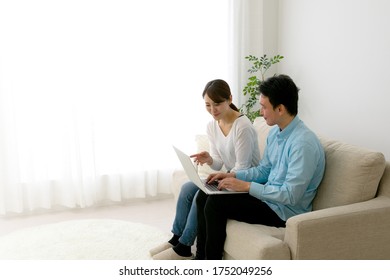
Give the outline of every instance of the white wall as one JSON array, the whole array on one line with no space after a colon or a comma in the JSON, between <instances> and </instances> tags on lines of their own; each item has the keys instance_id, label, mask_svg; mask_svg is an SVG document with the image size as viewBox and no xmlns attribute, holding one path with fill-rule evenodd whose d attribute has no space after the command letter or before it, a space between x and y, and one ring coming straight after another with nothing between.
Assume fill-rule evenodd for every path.
<instances>
[{"instance_id":1,"label":"white wall","mask_svg":"<svg viewBox=\"0 0 390 280\"><path fill-rule=\"evenodd\" d=\"M386 158L390 161L390 126L389 122L390 108L390 1L384 0L279 0L279 24L278 53L286 57L278 66L278 72L290 75L301 89L300 93L299 114L306 124L319 134L350 143L383 152Z\"/></svg>"}]
</instances>

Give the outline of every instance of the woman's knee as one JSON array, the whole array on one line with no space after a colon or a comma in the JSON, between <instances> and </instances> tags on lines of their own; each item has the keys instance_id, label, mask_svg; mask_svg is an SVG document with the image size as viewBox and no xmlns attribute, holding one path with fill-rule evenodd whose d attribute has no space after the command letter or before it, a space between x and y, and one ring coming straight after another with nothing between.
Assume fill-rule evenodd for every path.
<instances>
[{"instance_id":1,"label":"woman's knee","mask_svg":"<svg viewBox=\"0 0 390 280\"><path fill-rule=\"evenodd\" d=\"M182 199L184 199L192 201L195 195L198 191L199 190L195 184L191 182L184 183L180 191L179 196Z\"/></svg>"}]
</instances>

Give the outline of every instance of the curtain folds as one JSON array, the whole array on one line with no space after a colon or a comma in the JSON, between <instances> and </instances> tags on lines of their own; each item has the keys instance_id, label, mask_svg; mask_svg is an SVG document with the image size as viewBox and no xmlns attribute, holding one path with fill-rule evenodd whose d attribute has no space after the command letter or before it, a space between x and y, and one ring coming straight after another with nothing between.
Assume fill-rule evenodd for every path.
<instances>
[{"instance_id":1,"label":"curtain folds","mask_svg":"<svg viewBox=\"0 0 390 280\"><path fill-rule=\"evenodd\" d=\"M267 13L270 12L269 9L275 9L275 7L270 7L275 0L235 0L230 3L230 37L230 57L232 65L231 74L234 78L231 87L232 87L232 91L237 93L234 97L237 104L241 105L246 101L246 97L241 94L244 87L250 74L248 73L249 65L245 57L249 55L261 56L264 52L264 26L267 24L264 22L263 11L268 7Z\"/></svg>"},{"instance_id":2,"label":"curtain folds","mask_svg":"<svg viewBox=\"0 0 390 280\"><path fill-rule=\"evenodd\" d=\"M233 84L232 58L231 37L231 10L237 1L215 0L182 1L178 0L158 1L83 0L49 1L6 0L0 2L0 215L61 207L76 208L170 194L171 172L180 165L172 149L174 143L191 153L196 134L204 133L206 125L210 118L205 109L201 95L205 84L211 79L222 78ZM232 91L234 96L241 93Z\"/></svg>"}]
</instances>

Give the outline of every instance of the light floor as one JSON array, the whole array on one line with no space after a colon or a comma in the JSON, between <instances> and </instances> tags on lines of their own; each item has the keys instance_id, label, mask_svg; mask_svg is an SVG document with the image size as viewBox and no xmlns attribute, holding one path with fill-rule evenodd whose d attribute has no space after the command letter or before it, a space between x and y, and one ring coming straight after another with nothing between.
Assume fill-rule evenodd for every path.
<instances>
[{"instance_id":1,"label":"light floor","mask_svg":"<svg viewBox=\"0 0 390 280\"><path fill-rule=\"evenodd\" d=\"M165 199L151 200L143 202L134 202L121 205L98 207L84 209L80 209L68 211L59 211L45 214L23 215L8 217L0 217L0 236L23 228L64 221L75 219L117 219L127 221L147 224L155 227L167 232L170 232L175 210L175 203L173 198L163 198Z\"/></svg>"}]
</instances>

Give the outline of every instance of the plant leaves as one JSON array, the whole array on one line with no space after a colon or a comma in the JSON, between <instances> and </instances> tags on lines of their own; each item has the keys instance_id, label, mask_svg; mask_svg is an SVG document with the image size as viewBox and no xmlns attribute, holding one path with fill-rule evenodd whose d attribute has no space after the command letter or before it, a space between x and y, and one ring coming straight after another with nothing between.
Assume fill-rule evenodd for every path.
<instances>
[{"instance_id":1,"label":"plant leaves","mask_svg":"<svg viewBox=\"0 0 390 280\"><path fill-rule=\"evenodd\" d=\"M247 115L248 118L253 122L256 118L260 116L260 110L253 108L258 104L258 100L260 93L259 88L265 76L265 73L270 69L272 65L280 62L284 57L284 56L278 54L270 58L265 54L259 58L253 55L249 55L244 58L252 63L251 64L248 70L249 73L253 74L259 71L261 75L261 79L255 75L249 76L248 81L243 90L243 96L249 95L249 96L245 103L243 103L240 109L241 112Z\"/></svg>"}]
</instances>

